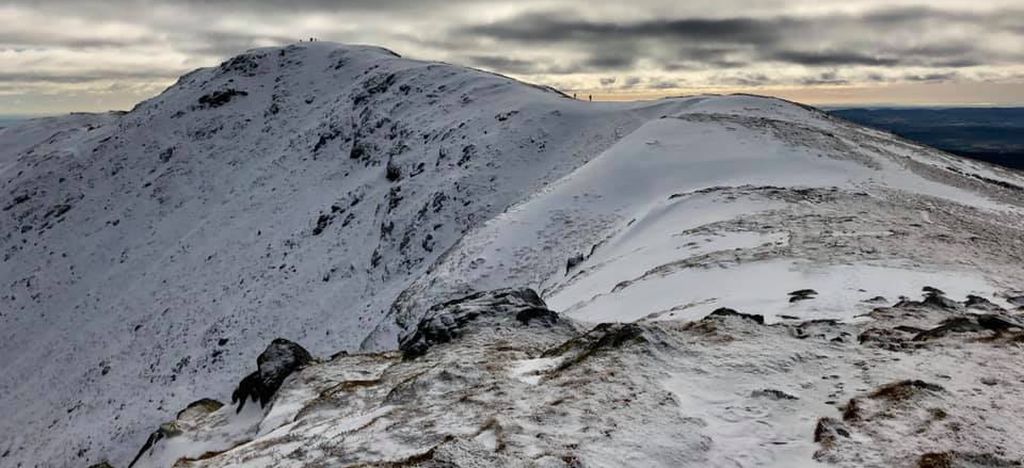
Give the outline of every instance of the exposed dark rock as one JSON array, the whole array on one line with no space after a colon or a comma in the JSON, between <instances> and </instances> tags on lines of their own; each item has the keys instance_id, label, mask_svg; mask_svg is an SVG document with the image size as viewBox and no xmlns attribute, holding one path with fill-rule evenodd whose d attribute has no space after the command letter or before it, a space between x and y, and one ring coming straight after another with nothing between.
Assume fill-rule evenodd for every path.
<instances>
[{"instance_id":1,"label":"exposed dark rock","mask_svg":"<svg viewBox=\"0 0 1024 468\"><path fill-rule=\"evenodd\" d=\"M876 346L893 351L897 351L906 349L910 346L908 342L912 340L915 336L923 331L914 327L898 326L891 329L885 328L870 328L862 332L858 337L858 343Z\"/></svg>"},{"instance_id":2,"label":"exposed dark rock","mask_svg":"<svg viewBox=\"0 0 1024 468\"><path fill-rule=\"evenodd\" d=\"M812 337L826 339L832 334L832 341L843 341L845 336L850 336L845 332L840 332L840 335L834 335L839 322L834 319L813 319L803 321L796 327L791 330L793 336L799 339L804 339Z\"/></svg>"},{"instance_id":3,"label":"exposed dark rock","mask_svg":"<svg viewBox=\"0 0 1024 468\"><path fill-rule=\"evenodd\" d=\"M839 437L850 438L850 432L840 421L827 417L819 419L814 432L814 442L818 443L825 447L831 447Z\"/></svg>"},{"instance_id":4,"label":"exposed dark rock","mask_svg":"<svg viewBox=\"0 0 1024 468\"><path fill-rule=\"evenodd\" d=\"M477 151L476 145L470 144L463 147L462 154L456 164L456 165L461 167L467 163L476 155Z\"/></svg>"},{"instance_id":5,"label":"exposed dark rock","mask_svg":"<svg viewBox=\"0 0 1024 468\"><path fill-rule=\"evenodd\" d=\"M788 293L789 297L790 295L789 301L791 303L799 301L804 300L814 299L818 293L812 289L801 289Z\"/></svg>"},{"instance_id":6,"label":"exposed dark rock","mask_svg":"<svg viewBox=\"0 0 1024 468\"><path fill-rule=\"evenodd\" d=\"M915 342L942 337L950 333L975 333L988 330L1000 333L1014 329L1023 329L1024 325L1016 320L1006 316L994 314L983 314L977 315L956 317L945 320L939 326L920 333L914 337Z\"/></svg>"},{"instance_id":7,"label":"exposed dark rock","mask_svg":"<svg viewBox=\"0 0 1024 468\"><path fill-rule=\"evenodd\" d=\"M372 96L386 92L396 81L396 76L393 72L388 74L378 74L366 80L363 84L364 88L364 92L353 97L353 101L355 105L361 105L368 101Z\"/></svg>"},{"instance_id":8,"label":"exposed dark rock","mask_svg":"<svg viewBox=\"0 0 1024 468\"><path fill-rule=\"evenodd\" d=\"M352 144L349 155L350 159L365 160L369 159L372 151L372 147L368 144L362 142L357 140Z\"/></svg>"},{"instance_id":9,"label":"exposed dark rock","mask_svg":"<svg viewBox=\"0 0 1024 468\"><path fill-rule=\"evenodd\" d=\"M917 334L926 330L920 328L906 325L898 325L893 328L894 330L906 333Z\"/></svg>"},{"instance_id":10,"label":"exposed dark rock","mask_svg":"<svg viewBox=\"0 0 1024 468\"><path fill-rule=\"evenodd\" d=\"M248 399L259 401L262 408L267 404L286 378L293 372L303 367L313 361L312 355L299 345L286 339L277 338L257 357L258 370L243 378L232 395L232 403L238 403L236 412L241 411Z\"/></svg>"},{"instance_id":11,"label":"exposed dark rock","mask_svg":"<svg viewBox=\"0 0 1024 468\"><path fill-rule=\"evenodd\" d=\"M982 315L977 315L976 319L979 325L986 329L998 332L1007 331L1013 329L1019 329L1024 328L1024 324L1012 318L1005 316L993 314L986 314Z\"/></svg>"},{"instance_id":12,"label":"exposed dark rock","mask_svg":"<svg viewBox=\"0 0 1024 468\"><path fill-rule=\"evenodd\" d=\"M326 228L333 220L333 216L334 215L323 213L318 216L316 223L311 232L312 236L317 236L323 233Z\"/></svg>"},{"instance_id":13,"label":"exposed dark rock","mask_svg":"<svg viewBox=\"0 0 1024 468\"><path fill-rule=\"evenodd\" d=\"M568 356L559 366L559 370L567 369L604 350L621 348L631 343L642 343L647 341L644 335L644 329L636 323L601 323L584 334L571 339L559 346L543 353L542 357Z\"/></svg>"},{"instance_id":14,"label":"exposed dark rock","mask_svg":"<svg viewBox=\"0 0 1024 468\"><path fill-rule=\"evenodd\" d=\"M953 456L952 452L942 452L940 453L927 453L918 458L917 468L953 468Z\"/></svg>"},{"instance_id":15,"label":"exposed dark rock","mask_svg":"<svg viewBox=\"0 0 1024 468\"><path fill-rule=\"evenodd\" d=\"M756 390L751 393L751 397L760 398L767 398L777 400L798 400L798 397L789 394L779 390L775 389L764 389L760 390Z\"/></svg>"},{"instance_id":16,"label":"exposed dark rock","mask_svg":"<svg viewBox=\"0 0 1024 468\"><path fill-rule=\"evenodd\" d=\"M215 91L202 96L198 100L199 108L215 108L220 107L228 103L236 96L247 96L248 92L234 89L227 89L225 90Z\"/></svg>"},{"instance_id":17,"label":"exposed dark rock","mask_svg":"<svg viewBox=\"0 0 1024 468\"><path fill-rule=\"evenodd\" d=\"M842 416L844 421L859 421L862 416L862 411L859 400L852 397L842 409Z\"/></svg>"},{"instance_id":18,"label":"exposed dark rock","mask_svg":"<svg viewBox=\"0 0 1024 468\"><path fill-rule=\"evenodd\" d=\"M449 342L461 334L463 328L470 322L479 317L480 311L459 311L460 313L441 314L421 321L415 333L406 340L401 342L399 347L403 352L403 356L408 359L423 355L431 346Z\"/></svg>"},{"instance_id":19,"label":"exposed dark rock","mask_svg":"<svg viewBox=\"0 0 1024 468\"><path fill-rule=\"evenodd\" d=\"M115 468L109 463L110 462L105 460L91 465L90 464L88 468Z\"/></svg>"},{"instance_id":20,"label":"exposed dark rock","mask_svg":"<svg viewBox=\"0 0 1024 468\"><path fill-rule=\"evenodd\" d=\"M11 202L3 208L3 211L7 211L18 205L23 203L27 201L31 198L29 194L25 194L15 195Z\"/></svg>"},{"instance_id":21,"label":"exposed dark rock","mask_svg":"<svg viewBox=\"0 0 1024 468\"><path fill-rule=\"evenodd\" d=\"M944 296L936 294L929 294L924 298L923 304L947 310L956 310L961 306L957 302L947 298Z\"/></svg>"},{"instance_id":22,"label":"exposed dark rock","mask_svg":"<svg viewBox=\"0 0 1024 468\"><path fill-rule=\"evenodd\" d=\"M219 66L223 73L232 72L236 72L246 76L255 76L255 72L259 67L260 60L266 56L265 54L252 53L236 56L224 62Z\"/></svg>"},{"instance_id":23,"label":"exposed dark rock","mask_svg":"<svg viewBox=\"0 0 1024 468\"><path fill-rule=\"evenodd\" d=\"M173 156L176 149L172 146L167 148L160 153L158 157L160 162L168 162Z\"/></svg>"},{"instance_id":24,"label":"exposed dark rock","mask_svg":"<svg viewBox=\"0 0 1024 468\"><path fill-rule=\"evenodd\" d=\"M924 454L919 457L916 467L921 468L957 468L961 467L984 468L990 468L1013 467L1022 466L1021 460L1010 460L1002 458L992 454L984 453L966 453L954 451L948 451L946 452L933 452Z\"/></svg>"},{"instance_id":25,"label":"exposed dark rock","mask_svg":"<svg viewBox=\"0 0 1024 468\"><path fill-rule=\"evenodd\" d=\"M411 334L399 336L399 347L405 359L412 359L423 355L433 346L450 342L465 333L468 324L481 319L498 320L514 318L524 325L538 319L547 325L556 323L558 318L557 314L547 309L546 305L533 289L525 289L506 289L476 293L432 306Z\"/></svg>"},{"instance_id":26,"label":"exposed dark rock","mask_svg":"<svg viewBox=\"0 0 1024 468\"><path fill-rule=\"evenodd\" d=\"M888 300L883 296L876 296L869 299L862 301L865 303L880 305L888 304Z\"/></svg>"},{"instance_id":27,"label":"exposed dark rock","mask_svg":"<svg viewBox=\"0 0 1024 468\"><path fill-rule=\"evenodd\" d=\"M187 417L191 414L204 414L211 413L220 409L224 404L214 399L204 398L193 402L188 405L177 414L177 419L180 420Z\"/></svg>"},{"instance_id":28,"label":"exposed dark rock","mask_svg":"<svg viewBox=\"0 0 1024 468\"><path fill-rule=\"evenodd\" d=\"M385 174L388 181L395 182L401 179L401 171L400 167L391 160L389 160L386 166Z\"/></svg>"},{"instance_id":29,"label":"exposed dark rock","mask_svg":"<svg viewBox=\"0 0 1024 468\"><path fill-rule=\"evenodd\" d=\"M990 311L1003 311L1003 308L982 297L974 295L968 295L967 300L964 305L968 308L978 309Z\"/></svg>"},{"instance_id":30,"label":"exposed dark rock","mask_svg":"<svg viewBox=\"0 0 1024 468\"><path fill-rule=\"evenodd\" d=\"M1007 302L1012 305L1019 307L1024 307L1024 295L1016 295L1007 297Z\"/></svg>"},{"instance_id":31,"label":"exposed dark rock","mask_svg":"<svg viewBox=\"0 0 1024 468\"><path fill-rule=\"evenodd\" d=\"M65 203L55 205L48 210L43 216L44 219L55 217L59 217L71 210L72 205Z\"/></svg>"},{"instance_id":32,"label":"exposed dark rock","mask_svg":"<svg viewBox=\"0 0 1024 468\"><path fill-rule=\"evenodd\" d=\"M567 276L568 273L578 265L586 260L586 255L579 253L567 259L565 272Z\"/></svg>"},{"instance_id":33,"label":"exposed dark rock","mask_svg":"<svg viewBox=\"0 0 1024 468\"><path fill-rule=\"evenodd\" d=\"M159 441L174 434L177 430L172 423L162 425L148 437L143 446L129 464L127 468L132 468L141 459L143 455L150 451Z\"/></svg>"},{"instance_id":34,"label":"exposed dark rock","mask_svg":"<svg viewBox=\"0 0 1024 468\"><path fill-rule=\"evenodd\" d=\"M733 309L722 307L724 308L719 308L710 313L705 319L732 317L736 317L751 320L759 324L764 324L764 316L759 314L752 314L740 313Z\"/></svg>"},{"instance_id":35,"label":"exposed dark rock","mask_svg":"<svg viewBox=\"0 0 1024 468\"><path fill-rule=\"evenodd\" d=\"M315 153L324 148L327 144L343 135L342 132L339 128L331 128L328 132L320 135L312 150Z\"/></svg>"},{"instance_id":36,"label":"exposed dark rock","mask_svg":"<svg viewBox=\"0 0 1024 468\"><path fill-rule=\"evenodd\" d=\"M592 349L609 348L617 348L621 347L626 343L632 341L642 340L643 336L643 329L638 325L634 323L602 323L593 328L587 335L596 335L598 338L591 347Z\"/></svg>"},{"instance_id":37,"label":"exposed dark rock","mask_svg":"<svg viewBox=\"0 0 1024 468\"><path fill-rule=\"evenodd\" d=\"M503 122L507 120L511 117L517 114L520 111L514 110L511 111L503 112L496 115L495 114L495 119L500 122Z\"/></svg>"},{"instance_id":38,"label":"exposed dark rock","mask_svg":"<svg viewBox=\"0 0 1024 468\"><path fill-rule=\"evenodd\" d=\"M922 290L924 293L924 300L920 302L910 300L902 295L899 302L893 307L902 308L925 306L949 311L962 309L961 304L946 297L943 291L933 287L925 286Z\"/></svg>"},{"instance_id":39,"label":"exposed dark rock","mask_svg":"<svg viewBox=\"0 0 1024 468\"><path fill-rule=\"evenodd\" d=\"M903 380L881 386L868 394L868 398L877 399L882 399L892 401L901 401L909 399L925 391L934 392L941 392L945 391L943 387L939 385L930 383L920 380Z\"/></svg>"},{"instance_id":40,"label":"exposed dark rock","mask_svg":"<svg viewBox=\"0 0 1024 468\"><path fill-rule=\"evenodd\" d=\"M969 317L955 317L943 321L939 326L920 333L912 339L915 341L921 341L941 337L951 333L955 333L976 332L984 330L977 322Z\"/></svg>"},{"instance_id":41,"label":"exposed dark rock","mask_svg":"<svg viewBox=\"0 0 1024 468\"><path fill-rule=\"evenodd\" d=\"M559 321L559 316L557 313L546 308L532 307L527 309L522 310L516 314L516 320L525 325L529 325L533 321L539 322L544 325L549 326Z\"/></svg>"}]
</instances>

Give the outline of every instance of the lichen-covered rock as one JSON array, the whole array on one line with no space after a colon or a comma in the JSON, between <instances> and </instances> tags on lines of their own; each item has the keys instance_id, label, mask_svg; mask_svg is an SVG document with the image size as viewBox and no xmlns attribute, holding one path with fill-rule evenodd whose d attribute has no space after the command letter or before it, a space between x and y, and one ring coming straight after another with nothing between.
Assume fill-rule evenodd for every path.
<instances>
[{"instance_id":1,"label":"lichen-covered rock","mask_svg":"<svg viewBox=\"0 0 1024 468\"><path fill-rule=\"evenodd\" d=\"M313 361L311 354L299 345L286 339L277 338L257 357L258 370L243 378L232 395L232 403L238 403L236 411L241 411L248 399L260 402L261 407L265 406L283 382L292 372L303 367Z\"/></svg>"},{"instance_id":2,"label":"lichen-covered rock","mask_svg":"<svg viewBox=\"0 0 1024 468\"><path fill-rule=\"evenodd\" d=\"M190 419L194 419L213 412L223 407L223 403L213 399L207 398L203 398L187 405L185 409L181 410L177 415L177 420Z\"/></svg>"}]
</instances>

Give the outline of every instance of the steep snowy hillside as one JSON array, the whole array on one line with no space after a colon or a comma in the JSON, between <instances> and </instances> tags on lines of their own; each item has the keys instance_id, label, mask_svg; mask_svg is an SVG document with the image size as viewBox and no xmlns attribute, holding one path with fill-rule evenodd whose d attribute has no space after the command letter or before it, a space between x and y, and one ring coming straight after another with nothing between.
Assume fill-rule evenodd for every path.
<instances>
[{"instance_id":1,"label":"steep snowy hillside","mask_svg":"<svg viewBox=\"0 0 1024 468\"><path fill-rule=\"evenodd\" d=\"M0 175L5 199L0 220L0 277L4 288L0 305L0 453L7 453L4 463L81 463L107 454L123 460L149 430L144 422L165 417L196 393L221 392L231 387L246 361L276 335L298 340L320 354L356 347L381 318L395 297L464 233L586 161L641 124L678 104L591 107L550 91L475 70L402 59L383 49L319 43L250 51L215 68L195 71L155 98L122 115L79 115L31 122L0 130Z\"/></svg>"},{"instance_id":2,"label":"steep snowy hillside","mask_svg":"<svg viewBox=\"0 0 1024 468\"><path fill-rule=\"evenodd\" d=\"M438 297L513 285L534 287L557 310L588 322L699 318L719 307L755 308L774 322L785 317L849 319L872 308L860 302L880 295L891 299L929 284L959 295L971 293L994 298L1024 286L1024 177L1017 173L949 156L785 102L750 96L687 98L686 106L638 128L586 165L463 238L428 274L419 278L390 311L400 329L408 330ZM788 291L815 289L813 300L791 300Z\"/></svg>"},{"instance_id":3,"label":"steep snowy hillside","mask_svg":"<svg viewBox=\"0 0 1024 468\"><path fill-rule=\"evenodd\" d=\"M822 423L833 440L825 448L814 431L819 417L828 418L882 384L906 380L930 393L889 413L927 411L934 402L962 428L993 417L953 450L1019 460L1024 449L1003 435L1022 429L1022 418L999 417L993 406L1024 392L1016 308L1024 304L1024 176L956 158L788 102L752 96L694 97L643 103L586 103L489 73L400 58L383 49L317 43L251 51L216 68L199 70L128 113L47 119L0 130L0 175L7 201L0 219L4 294L0 322L0 465L86 465L106 458L123 467L139 452L139 465L163 466L185 456L211 466L451 462L499 465L526 459L545 465L809 464L817 460L854 466L919 456L956 437L905 429L921 441L901 447L893 438L907 434L852 421ZM238 389L245 408L204 400L147 438L154 427L202 395L225 401L261 350L278 336L299 343L317 357L361 348L365 353L282 367L275 347ZM964 415L947 407L963 398L973 408ZM539 292L487 293L480 291L530 287ZM991 369L957 373L960 362ZM927 286L927 300L910 301Z\"/></svg>"}]
</instances>

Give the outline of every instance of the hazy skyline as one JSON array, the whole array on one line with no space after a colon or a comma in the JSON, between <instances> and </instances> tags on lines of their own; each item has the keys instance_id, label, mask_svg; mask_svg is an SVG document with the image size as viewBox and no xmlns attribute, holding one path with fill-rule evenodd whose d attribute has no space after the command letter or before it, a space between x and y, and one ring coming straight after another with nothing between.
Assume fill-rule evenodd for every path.
<instances>
[{"instance_id":1,"label":"hazy skyline","mask_svg":"<svg viewBox=\"0 0 1024 468\"><path fill-rule=\"evenodd\" d=\"M831 1L721 0L713 3L646 0L623 2L548 0L490 1L447 0L175 1L158 0L46 1L7 0L0 10L0 114L39 114L128 108L168 87L178 76L194 68L212 65L252 47L286 44L313 36L322 40L381 45L408 57L469 65L603 99L633 99L708 92L748 92L776 95L814 104L985 105L1024 105L1024 8L1018 0L944 0L927 2L864 0Z\"/></svg>"}]
</instances>

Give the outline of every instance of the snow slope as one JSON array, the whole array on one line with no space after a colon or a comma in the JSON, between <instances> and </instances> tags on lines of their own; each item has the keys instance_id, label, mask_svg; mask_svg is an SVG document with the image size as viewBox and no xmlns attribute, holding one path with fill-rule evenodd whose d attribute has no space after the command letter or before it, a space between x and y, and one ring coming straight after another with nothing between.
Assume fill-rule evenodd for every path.
<instances>
[{"instance_id":1,"label":"snow slope","mask_svg":"<svg viewBox=\"0 0 1024 468\"><path fill-rule=\"evenodd\" d=\"M3 190L0 336L0 464L55 466L92 463L107 458L119 466L128 461L155 425L200 395L225 396L266 343L278 336L297 341L319 356L342 350L392 350L433 304L477 290L532 286L552 308L583 322L697 319L722 306L763 314L771 321L813 318L852 318L873 308L862 300L911 293L929 284L954 295L977 294L1007 308L1014 289L1024 288L1024 179L1019 174L959 159L835 119L796 104L754 96L706 96L637 103L586 103L483 71L404 59L380 48L313 43L250 51L215 68L193 71L161 95L124 114L80 115L25 123L0 130L0 178ZM815 298L791 302L787 292L814 288Z\"/></svg>"},{"instance_id":2,"label":"snow slope","mask_svg":"<svg viewBox=\"0 0 1024 468\"><path fill-rule=\"evenodd\" d=\"M998 300L1005 292L1019 289L1024 279L1021 263L1024 190L1020 174L961 160L780 101L750 96L690 98L684 108L643 125L584 166L465 236L428 275L420 277L391 311L400 327L413 326L423 305L444 294L519 285L535 287L555 309L589 322L630 321L647 318L700 318L718 307L751 308L775 321L780 316L847 319L871 309L854 305L877 296L893 297L929 284L959 295L976 294ZM791 302L787 292L814 288L817 299Z\"/></svg>"},{"instance_id":3,"label":"snow slope","mask_svg":"<svg viewBox=\"0 0 1024 468\"><path fill-rule=\"evenodd\" d=\"M357 347L400 291L467 231L561 175L566 174L645 121L676 103L592 108L552 92L479 71L400 58L383 49L320 43L251 51L214 68L194 71L159 96L122 115L78 115L32 122L0 130L0 163L5 209L0 220L0 275L4 289L0 306L0 434L0 453L10 450L9 460L57 465L111 454L120 461L149 429L143 424L184 404L193 393L228 389L248 357L277 335L292 338L321 353Z\"/></svg>"}]
</instances>

